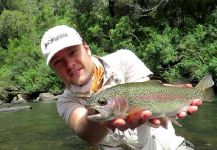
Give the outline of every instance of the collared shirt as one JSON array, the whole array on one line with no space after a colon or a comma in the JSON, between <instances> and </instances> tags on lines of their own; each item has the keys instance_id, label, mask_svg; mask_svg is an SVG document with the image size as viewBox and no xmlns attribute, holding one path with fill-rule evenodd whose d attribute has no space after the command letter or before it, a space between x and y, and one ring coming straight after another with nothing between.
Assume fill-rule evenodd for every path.
<instances>
[{"instance_id":1,"label":"collared shirt","mask_svg":"<svg viewBox=\"0 0 217 150\"><path fill-rule=\"evenodd\" d=\"M157 128L153 128L145 124L140 126L134 130L129 129L124 132L117 130L113 133L109 133L101 144L102 149L112 149L110 150L120 149L121 145L126 145L135 147L139 149L146 150L174 150L183 142L184 138L175 135L175 131L171 123L168 124L168 130L161 127ZM112 86L123 83L132 82L141 82L149 80L148 76L152 74L152 73L144 64L135 54L128 50L119 50L111 54L101 57L93 56L95 61L98 60L98 63L102 63L105 70L104 75L103 86ZM90 91L90 81L87 84L81 87L75 86L70 87L70 89L65 89L64 93L58 98L57 106L58 112L63 119L68 123L68 119L70 118L70 115L76 108L81 107L85 104L86 100L82 98L77 98L75 95L76 92L85 92Z\"/></svg>"}]
</instances>

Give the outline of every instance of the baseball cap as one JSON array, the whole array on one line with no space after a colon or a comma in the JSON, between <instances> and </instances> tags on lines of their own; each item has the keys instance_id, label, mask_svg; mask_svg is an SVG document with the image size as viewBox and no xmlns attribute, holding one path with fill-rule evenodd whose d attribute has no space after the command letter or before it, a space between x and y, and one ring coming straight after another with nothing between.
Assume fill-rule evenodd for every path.
<instances>
[{"instance_id":1,"label":"baseball cap","mask_svg":"<svg viewBox=\"0 0 217 150\"><path fill-rule=\"evenodd\" d=\"M73 28L65 25L58 25L46 31L42 38L41 43L41 47L42 53L46 60L46 62L47 66L50 62L50 61L55 54L61 50L67 47L78 45L82 44L82 39L78 32Z\"/></svg>"}]
</instances>

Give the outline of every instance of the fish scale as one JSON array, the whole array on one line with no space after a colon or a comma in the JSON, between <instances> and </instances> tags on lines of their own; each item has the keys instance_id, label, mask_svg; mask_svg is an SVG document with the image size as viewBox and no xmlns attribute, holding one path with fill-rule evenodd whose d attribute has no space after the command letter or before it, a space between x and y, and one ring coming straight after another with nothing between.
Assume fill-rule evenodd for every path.
<instances>
[{"instance_id":1,"label":"fish scale","mask_svg":"<svg viewBox=\"0 0 217 150\"><path fill-rule=\"evenodd\" d=\"M115 118L125 118L133 112L144 110L150 110L152 113L152 118L162 117L166 116L171 117L182 111L186 111L187 107L189 106L192 99L198 99L209 98L212 96L207 96L207 93L210 94L210 92L205 92L209 89L214 85L211 75L206 75L198 84L196 87L188 88L190 87L185 87L165 86L162 82L152 80L144 82L135 82L116 85L107 89L101 91L92 95L85 105L89 109L94 109L99 113L88 116L90 120L98 122L111 120Z\"/></svg>"}]
</instances>

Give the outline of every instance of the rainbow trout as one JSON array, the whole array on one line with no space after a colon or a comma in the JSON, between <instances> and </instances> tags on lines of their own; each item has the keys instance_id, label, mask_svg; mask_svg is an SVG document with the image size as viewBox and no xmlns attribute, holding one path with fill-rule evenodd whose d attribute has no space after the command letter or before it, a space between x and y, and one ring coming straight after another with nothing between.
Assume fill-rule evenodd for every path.
<instances>
[{"instance_id":1,"label":"rainbow trout","mask_svg":"<svg viewBox=\"0 0 217 150\"><path fill-rule=\"evenodd\" d=\"M188 110L187 109L190 104L191 100L196 99L201 99L203 100L209 97L210 92L207 91L212 91L212 86L215 85L211 75L206 75L196 86L191 88L187 87L182 87L166 86L162 83L158 81L151 80L146 82L137 82L121 84L108 88L92 95L85 105L87 109L95 110L96 114L90 115L89 114L88 119L96 122L100 122L112 120L116 118L121 118L125 119L127 117L133 117L135 113L139 112L143 110L149 110L152 112L152 116L150 119L156 118L171 117L176 116L177 113Z\"/></svg>"}]
</instances>

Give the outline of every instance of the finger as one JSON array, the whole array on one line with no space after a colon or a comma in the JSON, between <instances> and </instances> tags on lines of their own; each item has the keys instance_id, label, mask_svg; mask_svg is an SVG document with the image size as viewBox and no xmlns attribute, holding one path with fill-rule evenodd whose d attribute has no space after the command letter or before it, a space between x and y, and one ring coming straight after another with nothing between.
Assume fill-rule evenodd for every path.
<instances>
[{"instance_id":1,"label":"finger","mask_svg":"<svg viewBox=\"0 0 217 150\"><path fill-rule=\"evenodd\" d=\"M150 126L156 128L160 127L161 122L160 121L159 119L151 119L151 121L150 119L148 123L149 125Z\"/></svg>"},{"instance_id":2,"label":"finger","mask_svg":"<svg viewBox=\"0 0 217 150\"><path fill-rule=\"evenodd\" d=\"M124 131L128 129L129 127L129 126L125 120L121 119L116 119L113 121L113 125L118 129L122 131Z\"/></svg>"},{"instance_id":3,"label":"finger","mask_svg":"<svg viewBox=\"0 0 217 150\"><path fill-rule=\"evenodd\" d=\"M101 125L106 127L112 130L115 130L116 129L116 125L115 127L113 121L109 121L107 122L100 122Z\"/></svg>"},{"instance_id":4,"label":"finger","mask_svg":"<svg viewBox=\"0 0 217 150\"><path fill-rule=\"evenodd\" d=\"M181 119L182 119L186 117L187 115L187 113L185 112L181 112L176 116Z\"/></svg>"},{"instance_id":5,"label":"finger","mask_svg":"<svg viewBox=\"0 0 217 150\"><path fill-rule=\"evenodd\" d=\"M198 99L194 99L193 101L192 99L191 105L194 106L201 106L202 104L202 100Z\"/></svg>"},{"instance_id":6,"label":"finger","mask_svg":"<svg viewBox=\"0 0 217 150\"><path fill-rule=\"evenodd\" d=\"M162 84L166 86L179 87L185 87L189 88L193 87L192 84Z\"/></svg>"},{"instance_id":7,"label":"finger","mask_svg":"<svg viewBox=\"0 0 217 150\"><path fill-rule=\"evenodd\" d=\"M119 128L125 126L126 122L122 119L116 119L112 121L112 124L117 128Z\"/></svg>"},{"instance_id":8,"label":"finger","mask_svg":"<svg viewBox=\"0 0 217 150\"><path fill-rule=\"evenodd\" d=\"M149 121L149 122L155 125L160 125L161 123L160 119L152 119L150 120Z\"/></svg>"},{"instance_id":9,"label":"finger","mask_svg":"<svg viewBox=\"0 0 217 150\"><path fill-rule=\"evenodd\" d=\"M156 125L149 122L148 125L151 127L155 128L159 128L160 126L161 125Z\"/></svg>"},{"instance_id":10,"label":"finger","mask_svg":"<svg viewBox=\"0 0 217 150\"><path fill-rule=\"evenodd\" d=\"M191 114L197 112L198 108L197 106L189 106L187 110L188 113Z\"/></svg>"},{"instance_id":11,"label":"finger","mask_svg":"<svg viewBox=\"0 0 217 150\"><path fill-rule=\"evenodd\" d=\"M146 122L149 117L151 117L152 113L151 111L145 110L147 111L143 111L141 114L141 118L143 122Z\"/></svg>"},{"instance_id":12,"label":"finger","mask_svg":"<svg viewBox=\"0 0 217 150\"><path fill-rule=\"evenodd\" d=\"M183 87L189 87L189 88L193 87L192 84L184 84Z\"/></svg>"}]
</instances>

